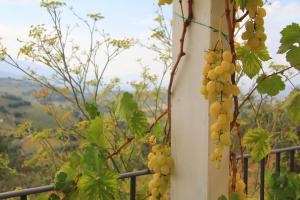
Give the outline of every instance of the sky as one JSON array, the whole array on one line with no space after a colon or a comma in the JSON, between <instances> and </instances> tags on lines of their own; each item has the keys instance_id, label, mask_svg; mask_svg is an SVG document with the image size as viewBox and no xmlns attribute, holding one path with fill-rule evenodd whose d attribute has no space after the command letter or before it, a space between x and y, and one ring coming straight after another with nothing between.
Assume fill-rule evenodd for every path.
<instances>
[{"instance_id":1,"label":"sky","mask_svg":"<svg viewBox=\"0 0 300 200\"><path fill-rule=\"evenodd\" d=\"M68 6L72 6L75 12L84 17L88 13L100 12L106 18L98 24L114 37L120 38L123 37L132 37L145 42L151 31L154 25L155 12L158 8L155 0L76 0L65 0ZM31 24L49 24L49 18L46 12L39 7L40 0L0 0L0 36L3 42L8 48L13 53L17 52L18 47L16 38L26 38L27 32ZM265 21L268 38L267 43L270 53L276 64L281 64L285 63L285 58L276 54L278 48L280 44L280 31L287 25L293 22L300 22L300 0L270 0L271 4L266 6L268 14ZM154 73L160 74L162 67L153 61L153 54L147 50L138 45L121 55L118 60L112 63L106 75L109 78L118 77L125 81L138 79L139 73L143 70L136 60L141 58L145 64L149 65L150 69ZM74 37L78 39L84 47L87 42L85 32L81 30L74 33ZM64 24L74 24L74 18L68 10L64 16ZM164 13L170 18L172 14L172 10L171 6L164 6Z\"/></svg>"}]
</instances>

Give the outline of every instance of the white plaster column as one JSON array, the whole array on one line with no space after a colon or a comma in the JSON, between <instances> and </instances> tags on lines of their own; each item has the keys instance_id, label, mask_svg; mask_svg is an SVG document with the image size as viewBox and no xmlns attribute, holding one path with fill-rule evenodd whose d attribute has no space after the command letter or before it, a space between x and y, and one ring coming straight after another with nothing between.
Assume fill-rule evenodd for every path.
<instances>
[{"instance_id":1,"label":"white plaster column","mask_svg":"<svg viewBox=\"0 0 300 200\"><path fill-rule=\"evenodd\" d=\"M215 164L208 158L214 148L214 144L210 142L209 133L209 125L210 121L208 113L209 107L208 103L200 94L200 85L202 78L202 67L204 64L203 56L206 49L213 48L216 43L218 34L213 32L208 28L192 22L186 34L186 40L184 48L186 54L182 59L175 77L175 81L173 89L172 104L172 155L175 160L175 167L171 182L171 200L216 200L222 193L227 195L228 189L228 155L224 156L223 168L219 170L215 168ZM224 0L194 0L193 8L194 12L194 20L213 27L218 27L220 16L224 15ZM173 61L177 59L180 44L179 41L182 30L182 18L178 17L181 12L178 0L174 0L173 35ZM185 0L183 2L185 13L187 15L188 2ZM224 17L223 22L226 28L226 22Z\"/></svg>"}]
</instances>

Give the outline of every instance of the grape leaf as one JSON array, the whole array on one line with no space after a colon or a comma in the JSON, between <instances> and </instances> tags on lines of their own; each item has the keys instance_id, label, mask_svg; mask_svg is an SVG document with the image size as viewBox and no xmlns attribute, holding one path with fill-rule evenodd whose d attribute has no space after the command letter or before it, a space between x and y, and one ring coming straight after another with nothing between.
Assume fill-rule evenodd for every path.
<instances>
[{"instance_id":1,"label":"grape leaf","mask_svg":"<svg viewBox=\"0 0 300 200\"><path fill-rule=\"evenodd\" d=\"M85 108L91 118L92 119L96 118L96 117L101 115L101 114L98 109L98 104L96 103L86 103L85 106Z\"/></svg>"},{"instance_id":2,"label":"grape leaf","mask_svg":"<svg viewBox=\"0 0 300 200\"><path fill-rule=\"evenodd\" d=\"M300 41L300 25L295 23L291 23L293 24L289 25L281 31L282 39L281 37L280 43L281 41L281 45L279 48L278 53L283 54L283 53L287 53L286 58L288 62L289 62L291 66L296 68L296 69L300 70L300 49L299 45Z\"/></svg>"},{"instance_id":3,"label":"grape leaf","mask_svg":"<svg viewBox=\"0 0 300 200\"><path fill-rule=\"evenodd\" d=\"M267 78L264 77L266 76L260 76L257 80L257 81L259 85L257 88L257 91L261 94L267 94L271 96L275 96L281 91L285 89L285 83L284 83L279 75L274 75Z\"/></svg>"},{"instance_id":4,"label":"grape leaf","mask_svg":"<svg viewBox=\"0 0 300 200\"><path fill-rule=\"evenodd\" d=\"M238 3L241 9L243 10L245 8L247 1L248 0L238 0Z\"/></svg>"},{"instance_id":5,"label":"grape leaf","mask_svg":"<svg viewBox=\"0 0 300 200\"><path fill-rule=\"evenodd\" d=\"M106 169L103 169L99 174L91 173L87 173L81 177L80 178L77 185L79 190L79 193L82 198L82 199L93 200L97 199L102 200L114 200L117 192L118 192L118 174L115 173Z\"/></svg>"},{"instance_id":6,"label":"grape leaf","mask_svg":"<svg viewBox=\"0 0 300 200\"><path fill-rule=\"evenodd\" d=\"M230 200L240 200L239 195L236 193L232 193L230 196Z\"/></svg>"},{"instance_id":7,"label":"grape leaf","mask_svg":"<svg viewBox=\"0 0 300 200\"><path fill-rule=\"evenodd\" d=\"M132 94L125 92L120 99L118 103L117 111L117 115L119 116L127 123L129 131L133 134L139 136L145 134L149 124L148 125L147 119L145 113L141 110L139 108L137 103Z\"/></svg>"},{"instance_id":8,"label":"grape leaf","mask_svg":"<svg viewBox=\"0 0 300 200\"><path fill-rule=\"evenodd\" d=\"M133 112L132 116L129 120L129 129L132 134L137 135L141 135L146 132L148 128L148 124L147 119L143 111L138 110L134 112Z\"/></svg>"},{"instance_id":9,"label":"grape leaf","mask_svg":"<svg viewBox=\"0 0 300 200\"><path fill-rule=\"evenodd\" d=\"M296 23L291 23L293 24L289 25L282 30L281 33L282 37L280 41L281 42L281 46L279 48L278 53L284 53L288 51L293 47L295 47L295 44L300 43L300 25Z\"/></svg>"},{"instance_id":10,"label":"grape leaf","mask_svg":"<svg viewBox=\"0 0 300 200\"><path fill-rule=\"evenodd\" d=\"M292 47L290 51L289 50L286 56L287 61L289 62L291 66L295 67L296 69L300 70L300 47Z\"/></svg>"},{"instance_id":11,"label":"grape leaf","mask_svg":"<svg viewBox=\"0 0 300 200\"><path fill-rule=\"evenodd\" d=\"M257 55L258 58L262 61L267 61L271 59L272 59L267 49L265 48L261 50L255 52L254 54Z\"/></svg>"},{"instance_id":12,"label":"grape leaf","mask_svg":"<svg viewBox=\"0 0 300 200\"><path fill-rule=\"evenodd\" d=\"M244 145L251 150L250 154L252 159L256 161L259 161L265 157L270 153L271 149L269 142L269 137L267 133L261 128L257 128L255 129L251 129L244 135L243 140Z\"/></svg>"},{"instance_id":13,"label":"grape leaf","mask_svg":"<svg viewBox=\"0 0 300 200\"><path fill-rule=\"evenodd\" d=\"M221 195L218 199L219 200L227 200L227 197L225 195Z\"/></svg>"},{"instance_id":14,"label":"grape leaf","mask_svg":"<svg viewBox=\"0 0 300 200\"><path fill-rule=\"evenodd\" d=\"M300 120L300 95L299 91L295 90L293 90L286 99L284 105L287 111L288 116L295 122L299 122Z\"/></svg>"},{"instance_id":15,"label":"grape leaf","mask_svg":"<svg viewBox=\"0 0 300 200\"><path fill-rule=\"evenodd\" d=\"M254 53L243 48L237 48L237 54L238 58L242 63L243 69L243 71L251 80L254 76L258 75L262 67L262 63L257 54Z\"/></svg>"},{"instance_id":16,"label":"grape leaf","mask_svg":"<svg viewBox=\"0 0 300 200\"><path fill-rule=\"evenodd\" d=\"M106 141L104 136L103 125L103 117L101 116L97 116L96 118L92 120L87 130L87 138L89 142L94 143L101 147L106 147Z\"/></svg>"}]
</instances>

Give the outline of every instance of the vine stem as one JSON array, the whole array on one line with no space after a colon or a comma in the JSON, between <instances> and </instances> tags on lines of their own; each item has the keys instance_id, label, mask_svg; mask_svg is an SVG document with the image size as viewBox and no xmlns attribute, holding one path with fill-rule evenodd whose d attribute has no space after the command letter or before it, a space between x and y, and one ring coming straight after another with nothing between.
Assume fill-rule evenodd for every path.
<instances>
[{"instance_id":1,"label":"vine stem","mask_svg":"<svg viewBox=\"0 0 300 200\"><path fill-rule=\"evenodd\" d=\"M234 42L234 33L236 21L236 2L234 1L233 0L232 19L230 15L231 13L230 4L229 0L225 0L225 11L227 23L229 40L229 44L232 56L232 63L236 65L236 56ZM237 167L236 154L230 150L231 165L232 173L232 181L231 186L232 192L235 192L236 188L236 183ZM234 107L233 120L231 124L231 131L237 125L236 121L239 114L238 98L237 96L233 96L234 103ZM237 85L235 79L236 75L234 72L231 77L231 81L233 85ZM241 145L241 139L239 131L239 128L237 128L237 135ZM241 157L243 157L243 151L241 151Z\"/></svg>"},{"instance_id":2,"label":"vine stem","mask_svg":"<svg viewBox=\"0 0 300 200\"><path fill-rule=\"evenodd\" d=\"M194 16L193 11L193 0L188 0L188 17L183 23L183 27L180 40L180 50L177 57L176 61L173 67L171 72L169 84L168 89L168 105L167 109L168 119L168 129L166 135L165 142L169 142L171 131L171 125L172 119L171 121L172 108L172 104L171 100L172 96L172 89L175 75L181 60L186 55L184 51L184 46L187 30L191 23L191 20L192 22ZM179 0L179 2L183 13L183 11L182 0ZM183 18L184 20L184 15Z\"/></svg>"},{"instance_id":3,"label":"vine stem","mask_svg":"<svg viewBox=\"0 0 300 200\"><path fill-rule=\"evenodd\" d=\"M286 68L281 70L273 73L262 78L260 82L255 85L255 86L248 94L239 106L240 109L244 104L245 104L247 100L249 100L252 95L262 82L268 78L275 75L284 73L286 71L292 68L293 67L288 67Z\"/></svg>"},{"instance_id":4,"label":"vine stem","mask_svg":"<svg viewBox=\"0 0 300 200\"><path fill-rule=\"evenodd\" d=\"M156 117L155 121L152 123L147 132L148 133L150 133L154 127L158 122L159 120L160 122L160 118L161 119L168 113L168 109L167 109L161 113L158 117Z\"/></svg>"},{"instance_id":5,"label":"vine stem","mask_svg":"<svg viewBox=\"0 0 300 200\"><path fill-rule=\"evenodd\" d=\"M122 150L123 149L136 138L134 137L131 137L127 138L127 139L120 147L107 157L107 159L111 159L112 157L118 155Z\"/></svg>"}]
</instances>

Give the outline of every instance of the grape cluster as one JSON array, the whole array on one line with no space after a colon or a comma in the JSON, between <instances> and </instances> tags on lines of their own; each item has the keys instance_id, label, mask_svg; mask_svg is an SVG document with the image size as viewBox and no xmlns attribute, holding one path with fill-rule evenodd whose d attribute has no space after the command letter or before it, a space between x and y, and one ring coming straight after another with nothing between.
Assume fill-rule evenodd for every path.
<instances>
[{"instance_id":1,"label":"grape cluster","mask_svg":"<svg viewBox=\"0 0 300 200\"><path fill-rule=\"evenodd\" d=\"M168 192L170 181L170 175L173 164L173 160L171 157L171 150L169 146L163 145L156 145L152 147L152 151L148 154L148 167L150 170L154 172L153 178L152 179L149 183L149 187L151 194L149 200L158 200L156 199L164 200L168 200L169 196Z\"/></svg>"},{"instance_id":2,"label":"grape cluster","mask_svg":"<svg viewBox=\"0 0 300 200\"><path fill-rule=\"evenodd\" d=\"M245 23L245 27L246 31L242 34L242 39L246 41L246 45L245 46L248 50L255 51L260 50L265 48L265 42L267 38L267 37L264 31L264 18L266 15L266 10L262 7L263 5L263 1L261 0L250 0L252 1L247 1L246 8L249 13L249 20Z\"/></svg>"},{"instance_id":3,"label":"grape cluster","mask_svg":"<svg viewBox=\"0 0 300 200\"><path fill-rule=\"evenodd\" d=\"M245 191L245 184L244 182L241 178L240 174L238 172L236 175L236 189L235 187L236 191L235 191L238 195L240 200L245 200L247 199ZM229 180L230 185L232 184L232 175L230 175ZM228 192L232 193L231 188L232 187L228 187L230 188L230 191Z\"/></svg>"},{"instance_id":4,"label":"grape cluster","mask_svg":"<svg viewBox=\"0 0 300 200\"><path fill-rule=\"evenodd\" d=\"M159 5L170 4L174 1L172 0L159 0L159 4L158 2Z\"/></svg>"},{"instance_id":5,"label":"grape cluster","mask_svg":"<svg viewBox=\"0 0 300 200\"><path fill-rule=\"evenodd\" d=\"M230 123L233 119L232 108L232 95L237 96L240 92L239 88L231 83L231 75L236 72L240 72L241 69L240 66L232 64L232 54L228 51L223 52L221 51L207 51L204 56L206 63L203 69L203 74L204 78L202 84L201 93L204 97L210 101L210 115L214 122L210 127L211 137L212 140L217 143L214 153L211 155L211 159L216 161L220 161L222 157L224 146L231 146Z\"/></svg>"}]
</instances>

